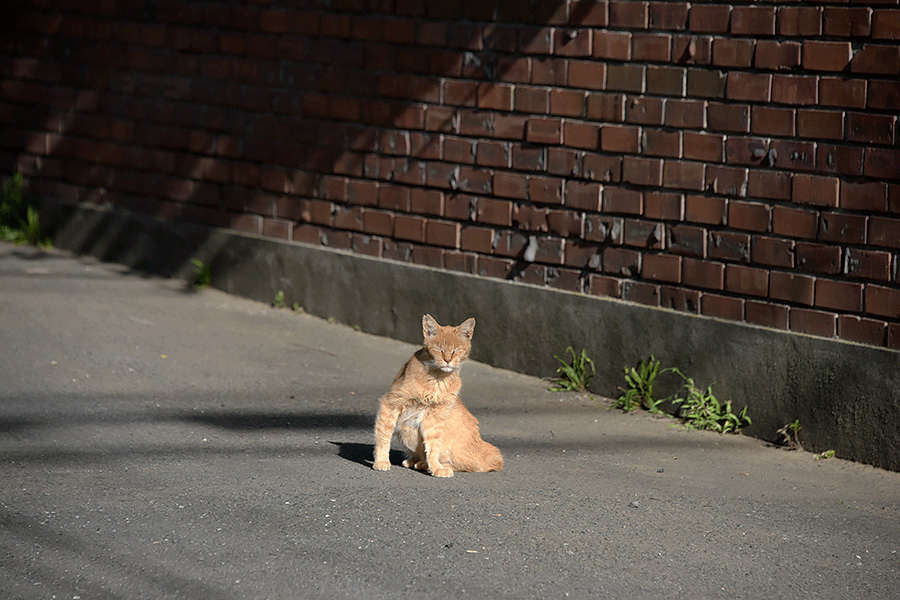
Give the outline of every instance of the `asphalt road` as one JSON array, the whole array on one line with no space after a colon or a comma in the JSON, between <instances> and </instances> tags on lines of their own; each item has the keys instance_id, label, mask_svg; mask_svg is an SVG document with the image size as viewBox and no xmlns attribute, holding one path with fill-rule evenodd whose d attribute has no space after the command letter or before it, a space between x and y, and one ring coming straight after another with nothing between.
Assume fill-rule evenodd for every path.
<instances>
[{"instance_id":1,"label":"asphalt road","mask_svg":"<svg viewBox=\"0 0 900 600\"><path fill-rule=\"evenodd\" d=\"M209 290L190 292L177 282L151 278L89 260L0 244L0 597L30 599L281 598L897 598L900 593L900 474L839 460L777 449L747 437L685 431L666 420L611 411L607 400L547 391L547 382L471 362L463 369L463 399L481 422L483 436L505 452L506 470L437 479L396 466L390 472L371 471L374 415L378 399L415 347Z\"/></svg>"}]
</instances>

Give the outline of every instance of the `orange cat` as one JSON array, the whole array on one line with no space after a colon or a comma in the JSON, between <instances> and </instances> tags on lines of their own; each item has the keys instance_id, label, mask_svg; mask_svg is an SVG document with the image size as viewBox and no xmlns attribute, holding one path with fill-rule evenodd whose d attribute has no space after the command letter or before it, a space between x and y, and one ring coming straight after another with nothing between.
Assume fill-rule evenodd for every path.
<instances>
[{"instance_id":1,"label":"orange cat","mask_svg":"<svg viewBox=\"0 0 900 600\"><path fill-rule=\"evenodd\" d=\"M484 472L502 470L503 457L496 447L482 440L477 420L465 407L457 396L461 386L459 368L469 355L475 320L470 318L457 327L441 326L428 314L422 320L424 339L424 346L414 354L398 373L389 391L381 398L375 429L374 470L389 470L391 466L388 458L392 435L396 434L408 455L402 466L429 471L436 477L451 477L455 471Z\"/></svg>"}]
</instances>

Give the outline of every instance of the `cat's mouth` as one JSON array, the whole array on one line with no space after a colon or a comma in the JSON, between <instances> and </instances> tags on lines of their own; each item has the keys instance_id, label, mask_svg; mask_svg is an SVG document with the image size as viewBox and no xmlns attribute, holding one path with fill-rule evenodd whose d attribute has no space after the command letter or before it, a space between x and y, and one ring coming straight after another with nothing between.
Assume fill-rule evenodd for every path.
<instances>
[{"instance_id":1,"label":"cat's mouth","mask_svg":"<svg viewBox=\"0 0 900 600\"><path fill-rule=\"evenodd\" d=\"M454 369L453 367L449 365L444 365L446 366L440 366L439 369L444 372L448 373L453 371Z\"/></svg>"}]
</instances>

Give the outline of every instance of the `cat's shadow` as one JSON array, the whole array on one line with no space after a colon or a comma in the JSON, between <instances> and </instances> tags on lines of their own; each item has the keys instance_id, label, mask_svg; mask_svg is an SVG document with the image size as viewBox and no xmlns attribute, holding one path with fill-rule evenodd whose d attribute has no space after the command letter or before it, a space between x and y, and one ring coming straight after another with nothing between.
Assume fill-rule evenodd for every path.
<instances>
[{"instance_id":1,"label":"cat's shadow","mask_svg":"<svg viewBox=\"0 0 900 600\"><path fill-rule=\"evenodd\" d=\"M345 459L370 468L374 461L374 444L368 444L330 441L330 443L338 447L338 456ZM405 456L402 451L390 449L389 459L392 465L399 465Z\"/></svg>"}]
</instances>

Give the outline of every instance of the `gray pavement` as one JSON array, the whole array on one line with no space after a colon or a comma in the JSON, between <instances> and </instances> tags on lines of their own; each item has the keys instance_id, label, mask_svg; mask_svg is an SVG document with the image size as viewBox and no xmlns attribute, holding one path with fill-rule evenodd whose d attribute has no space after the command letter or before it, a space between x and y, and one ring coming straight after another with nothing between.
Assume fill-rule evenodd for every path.
<instances>
[{"instance_id":1,"label":"gray pavement","mask_svg":"<svg viewBox=\"0 0 900 600\"><path fill-rule=\"evenodd\" d=\"M483 436L505 452L506 471L436 479L397 466L387 473L371 471L372 427L377 400L415 347L209 290L190 292L179 282L148 277L86 259L0 244L0 598L552 598L897 598L900 593L900 475L837 459L817 460L809 453L784 451L747 437L685 431L666 420L611 411L607 400L546 391L546 382L472 362L463 369L463 399L481 422Z\"/></svg>"}]
</instances>

